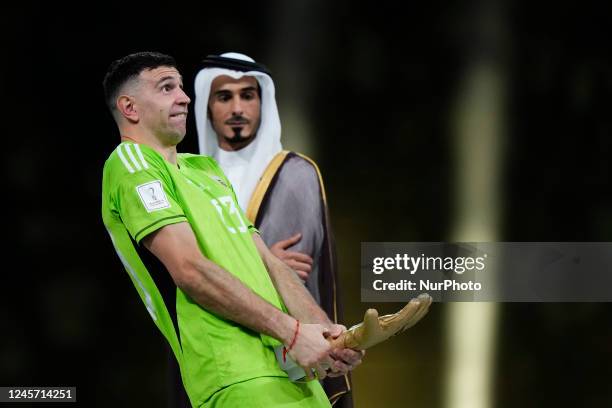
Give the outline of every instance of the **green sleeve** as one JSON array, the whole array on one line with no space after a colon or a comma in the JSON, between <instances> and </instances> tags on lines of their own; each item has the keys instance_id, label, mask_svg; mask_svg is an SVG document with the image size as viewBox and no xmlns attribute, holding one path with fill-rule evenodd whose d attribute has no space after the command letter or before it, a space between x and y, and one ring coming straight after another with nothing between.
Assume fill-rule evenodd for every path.
<instances>
[{"instance_id":1,"label":"green sleeve","mask_svg":"<svg viewBox=\"0 0 612 408\"><path fill-rule=\"evenodd\" d=\"M152 167L146 170L127 175L121 181L118 186L115 197L116 207L123 222L133 239L138 243L147 235L166 225L187 221L183 210L178 204L175 190L171 180L164 172Z\"/></svg>"}]
</instances>

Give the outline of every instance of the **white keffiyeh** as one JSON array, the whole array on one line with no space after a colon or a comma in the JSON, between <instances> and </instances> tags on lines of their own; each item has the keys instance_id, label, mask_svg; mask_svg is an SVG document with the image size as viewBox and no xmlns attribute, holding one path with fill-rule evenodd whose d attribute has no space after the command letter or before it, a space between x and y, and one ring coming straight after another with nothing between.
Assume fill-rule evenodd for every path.
<instances>
[{"instance_id":1,"label":"white keffiyeh","mask_svg":"<svg viewBox=\"0 0 612 408\"><path fill-rule=\"evenodd\" d=\"M282 150L280 138L281 132L280 120L275 97L275 88L271 77L263 72L255 71L242 72L223 68L203 68L197 75L195 81L195 112L200 154L211 156L217 161L234 187L240 205L245 212L251 196L259 180L268 164L277 153ZM211 85L214 79L222 75L226 75L236 79L246 76L255 77L261 88L261 122L254 140L244 148L238 151L225 151L219 148L217 136L207 115L207 109ZM237 53L225 53L220 56L244 61L255 62L250 57Z\"/></svg>"}]
</instances>

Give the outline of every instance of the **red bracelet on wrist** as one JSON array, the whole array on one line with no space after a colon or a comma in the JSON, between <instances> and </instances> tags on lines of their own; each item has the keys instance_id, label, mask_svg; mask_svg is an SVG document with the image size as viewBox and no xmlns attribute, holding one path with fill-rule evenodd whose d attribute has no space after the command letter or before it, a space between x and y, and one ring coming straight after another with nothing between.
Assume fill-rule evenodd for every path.
<instances>
[{"instance_id":1,"label":"red bracelet on wrist","mask_svg":"<svg viewBox=\"0 0 612 408\"><path fill-rule=\"evenodd\" d=\"M293 347L294 346L298 336L299 332L300 323L299 320L296 320L296 327L293 339L290 344L288 348L287 347L283 347L283 352L282 354L283 358L283 362L286 362L286 355Z\"/></svg>"}]
</instances>

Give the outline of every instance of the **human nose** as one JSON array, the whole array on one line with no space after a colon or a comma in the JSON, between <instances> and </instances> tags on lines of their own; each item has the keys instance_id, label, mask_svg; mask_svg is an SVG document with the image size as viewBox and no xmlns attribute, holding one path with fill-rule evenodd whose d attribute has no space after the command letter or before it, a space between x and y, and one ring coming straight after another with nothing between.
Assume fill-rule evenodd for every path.
<instances>
[{"instance_id":1,"label":"human nose","mask_svg":"<svg viewBox=\"0 0 612 408\"><path fill-rule=\"evenodd\" d=\"M232 111L233 115L242 115L243 111L241 98L239 97L234 97L232 100Z\"/></svg>"},{"instance_id":2,"label":"human nose","mask_svg":"<svg viewBox=\"0 0 612 408\"><path fill-rule=\"evenodd\" d=\"M182 88L178 88L179 90L178 98L177 99L177 103L181 105L188 105L191 101L191 100Z\"/></svg>"}]
</instances>

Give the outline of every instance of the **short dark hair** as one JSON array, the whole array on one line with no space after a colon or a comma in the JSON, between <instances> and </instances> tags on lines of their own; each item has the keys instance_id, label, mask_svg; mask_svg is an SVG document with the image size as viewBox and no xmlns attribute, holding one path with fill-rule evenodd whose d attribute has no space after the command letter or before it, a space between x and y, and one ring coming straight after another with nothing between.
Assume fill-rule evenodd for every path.
<instances>
[{"instance_id":1,"label":"short dark hair","mask_svg":"<svg viewBox=\"0 0 612 408\"><path fill-rule=\"evenodd\" d=\"M144 70L151 70L161 66L176 67L176 62L173 57L157 52L138 52L126 56L111 63L107 71L103 81L104 95L107 104L112 113L115 108L115 99L120 88L128 81L137 76Z\"/></svg>"}]
</instances>

